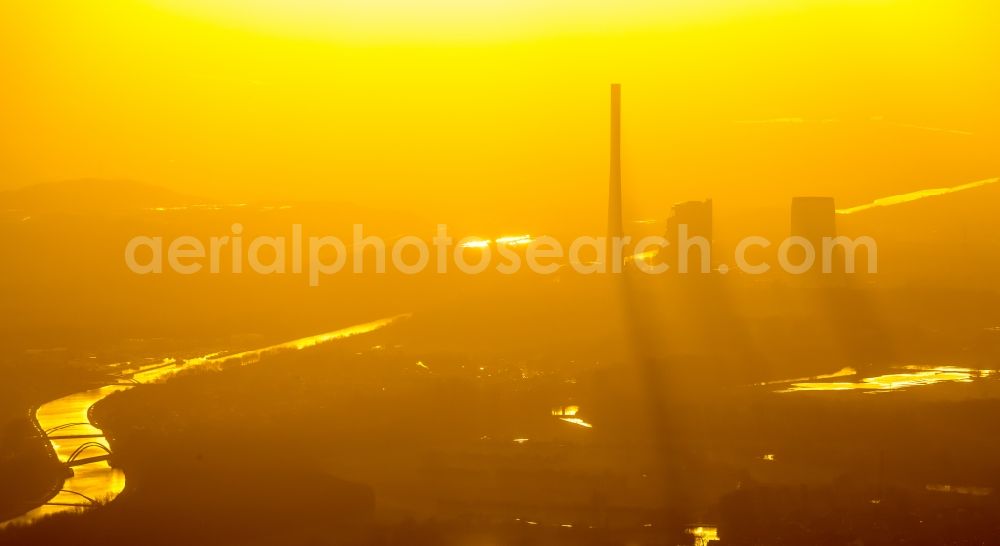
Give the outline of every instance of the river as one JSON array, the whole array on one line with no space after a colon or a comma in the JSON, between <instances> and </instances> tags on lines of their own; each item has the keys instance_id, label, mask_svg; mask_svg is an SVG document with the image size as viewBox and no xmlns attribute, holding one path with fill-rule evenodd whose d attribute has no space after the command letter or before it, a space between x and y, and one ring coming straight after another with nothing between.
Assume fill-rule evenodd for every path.
<instances>
[{"instance_id":1,"label":"river","mask_svg":"<svg viewBox=\"0 0 1000 546\"><path fill-rule=\"evenodd\" d=\"M49 441L52 455L68 466L71 462L84 463L68 467L72 475L65 479L61 488L43 504L21 515L0 524L0 528L14 524L28 524L50 514L80 510L91 506L96 502L110 502L125 489L126 478L122 470L113 467L104 457L111 454L111 446L104 434L90 419L90 410L94 404L113 393L134 388L139 385L162 381L182 371L208 365L240 363L244 365L259 361L264 356L286 351L301 350L332 341L375 331L409 316L403 314L252 350L234 353L220 352L183 360L165 359L157 363L126 371L119 376L121 382L68 395L48 402L38 407L34 414L36 427Z\"/></svg>"}]
</instances>

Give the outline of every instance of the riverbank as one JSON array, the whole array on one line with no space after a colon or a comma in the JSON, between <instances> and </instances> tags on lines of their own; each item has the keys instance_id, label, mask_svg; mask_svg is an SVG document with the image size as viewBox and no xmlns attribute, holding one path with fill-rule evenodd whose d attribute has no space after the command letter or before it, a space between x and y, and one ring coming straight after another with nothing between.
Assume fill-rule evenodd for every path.
<instances>
[{"instance_id":1,"label":"riverbank","mask_svg":"<svg viewBox=\"0 0 1000 546\"><path fill-rule=\"evenodd\" d=\"M3 426L0 435L0 481L3 485L0 495L0 521L5 521L24 513L25 509L34 509L57 492L65 477L65 469L58 461L50 445L44 438L34 419L34 408L30 408L2 418Z\"/></svg>"}]
</instances>

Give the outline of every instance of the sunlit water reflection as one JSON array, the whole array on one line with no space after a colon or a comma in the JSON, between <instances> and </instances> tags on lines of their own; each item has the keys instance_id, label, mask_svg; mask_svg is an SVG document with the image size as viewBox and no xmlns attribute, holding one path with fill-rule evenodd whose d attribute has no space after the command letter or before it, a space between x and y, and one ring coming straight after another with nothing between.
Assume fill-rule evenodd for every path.
<instances>
[{"instance_id":1,"label":"sunlit water reflection","mask_svg":"<svg viewBox=\"0 0 1000 546\"><path fill-rule=\"evenodd\" d=\"M720 540L717 528L712 526L697 526L693 527L690 527L685 530L686 533L692 535L694 539L693 546L709 546L711 542Z\"/></svg>"},{"instance_id":2,"label":"sunlit water reflection","mask_svg":"<svg viewBox=\"0 0 1000 546\"><path fill-rule=\"evenodd\" d=\"M993 494L993 489L989 487L977 486L959 486L947 484L929 484L924 487L928 491L944 493L950 493L975 496L987 496Z\"/></svg>"},{"instance_id":3,"label":"sunlit water reflection","mask_svg":"<svg viewBox=\"0 0 1000 546\"><path fill-rule=\"evenodd\" d=\"M109 385L69 395L43 404L34 412L38 428L49 440L54 456L68 466L73 475L64 481L62 488L42 505L16 518L3 522L0 526L31 523L42 517L61 512L78 510L91 506L96 502L110 501L119 495L125 488L125 474L120 470L112 467L105 458L111 451L111 446L101 430L91 421L89 413L93 405L112 393L163 380L179 372L203 366L236 363L244 365L259 361L262 357L286 351L301 350L336 340L372 332L409 316L399 315L252 350L233 353L219 352L184 360L167 359L136 369L122 372L120 384Z\"/></svg>"},{"instance_id":4,"label":"sunlit water reflection","mask_svg":"<svg viewBox=\"0 0 1000 546\"><path fill-rule=\"evenodd\" d=\"M942 383L970 383L978 379L986 378L996 374L997 370L975 369L952 366L925 366L909 365L898 368L900 372L862 378L857 381L814 381L792 380L780 382L772 382L766 384L790 383L789 387L778 392L827 391L851 391L874 392L897 391L915 387L932 385ZM846 368L838 373L815 377L815 379L842 377L857 374L852 369Z\"/></svg>"}]
</instances>

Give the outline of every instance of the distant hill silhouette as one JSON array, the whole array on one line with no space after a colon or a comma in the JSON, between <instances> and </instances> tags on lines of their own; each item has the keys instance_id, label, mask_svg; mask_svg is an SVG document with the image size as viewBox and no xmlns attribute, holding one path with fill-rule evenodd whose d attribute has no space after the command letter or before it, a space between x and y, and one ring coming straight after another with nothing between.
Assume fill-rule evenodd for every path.
<instances>
[{"instance_id":1,"label":"distant hill silhouette","mask_svg":"<svg viewBox=\"0 0 1000 546\"><path fill-rule=\"evenodd\" d=\"M37 211L64 212L91 210L120 211L158 207L178 206L206 202L205 200L180 194L168 189L140 182L125 180L81 179L77 180L44 183L8 191L0 192L0 210L13 210L31 212Z\"/></svg>"}]
</instances>

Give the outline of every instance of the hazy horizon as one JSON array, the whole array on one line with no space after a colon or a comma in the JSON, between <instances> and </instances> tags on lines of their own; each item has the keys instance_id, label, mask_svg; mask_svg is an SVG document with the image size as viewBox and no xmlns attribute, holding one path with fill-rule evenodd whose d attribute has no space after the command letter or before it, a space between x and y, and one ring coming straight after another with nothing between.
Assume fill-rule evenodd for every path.
<instances>
[{"instance_id":1,"label":"hazy horizon","mask_svg":"<svg viewBox=\"0 0 1000 546\"><path fill-rule=\"evenodd\" d=\"M1000 538L1000 155L999 9L983 0L928 3L921 0L423 0L54 0L0 5L0 247L0 545L541 546L986 545Z\"/></svg>"}]
</instances>

